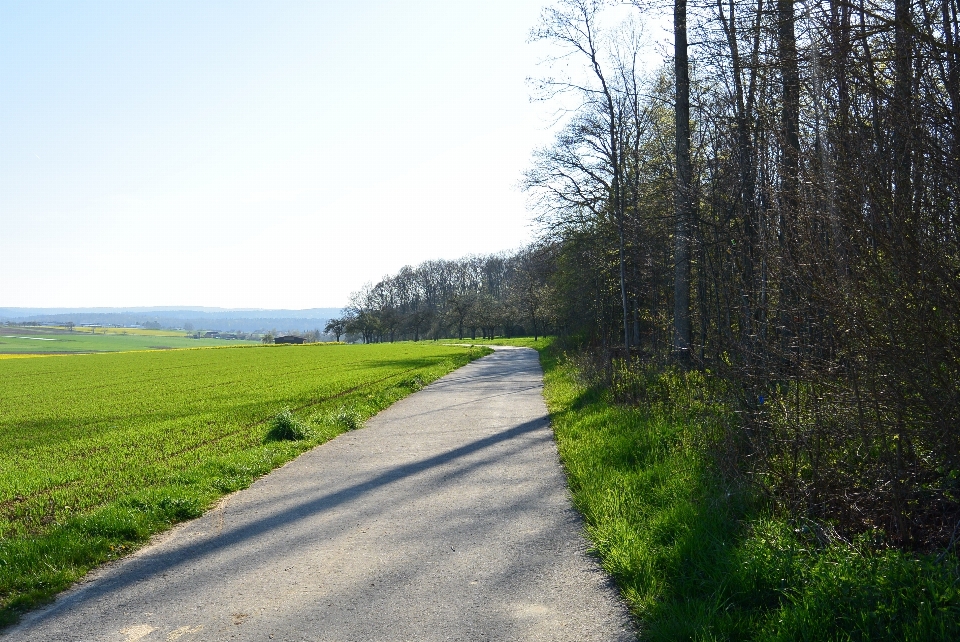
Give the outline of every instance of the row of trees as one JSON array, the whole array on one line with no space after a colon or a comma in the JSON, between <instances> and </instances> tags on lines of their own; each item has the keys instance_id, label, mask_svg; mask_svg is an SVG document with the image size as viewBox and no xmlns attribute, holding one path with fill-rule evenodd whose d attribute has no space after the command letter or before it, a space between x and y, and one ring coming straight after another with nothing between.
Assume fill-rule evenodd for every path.
<instances>
[{"instance_id":1,"label":"row of trees","mask_svg":"<svg viewBox=\"0 0 960 642\"><path fill-rule=\"evenodd\" d=\"M545 286L545 274L549 266L547 254L541 249L531 247L518 252L468 257L458 260L441 260L425 262L416 267L405 267L395 274L352 294L344 317L330 320L324 331L340 340L343 335L366 343L389 341L472 337L514 336L522 334L541 335L551 327L553 316L549 288Z\"/></svg>"},{"instance_id":2,"label":"row of trees","mask_svg":"<svg viewBox=\"0 0 960 642\"><path fill-rule=\"evenodd\" d=\"M525 180L542 224L548 300L558 330L587 339L616 359L708 369L723 380L742 417L737 434L744 471L780 501L813 518L832 517L847 531L880 529L901 546L944 545L960 519L960 210L960 51L957 0L758 0L674 1L674 61L651 75L640 73L642 19L652 8L637 0L632 16L622 21L622 4L597 0L562 0L545 12L536 36L566 48L566 75L543 79L544 98L574 94L577 107L552 146L539 152Z\"/></svg>"},{"instance_id":3,"label":"row of trees","mask_svg":"<svg viewBox=\"0 0 960 642\"><path fill-rule=\"evenodd\" d=\"M580 341L635 370L672 366L704 369L720 382L739 419L728 435L741 472L794 514L835 521L841 532L884 532L888 542L907 547L934 547L954 541L960 522L960 150L960 53L957 0L732 0L674 1L673 60L653 73L641 72L642 19L658 6L637 0L624 20L624 3L604 0L558 0L533 35L566 49L562 75L541 80L542 98L575 105L553 145L538 152L525 180L543 231L537 243L517 253L430 262L403 270L354 294L348 314L325 330L373 341L554 332Z\"/></svg>"}]
</instances>

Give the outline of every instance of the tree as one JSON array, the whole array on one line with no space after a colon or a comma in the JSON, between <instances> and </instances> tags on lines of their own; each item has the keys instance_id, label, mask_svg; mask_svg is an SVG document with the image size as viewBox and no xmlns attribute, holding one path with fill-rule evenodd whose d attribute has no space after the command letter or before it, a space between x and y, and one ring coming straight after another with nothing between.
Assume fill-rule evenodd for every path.
<instances>
[{"instance_id":1,"label":"tree","mask_svg":"<svg viewBox=\"0 0 960 642\"><path fill-rule=\"evenodd\" d=\"M368 310L361 309L354 315L350 317L345 329L347 333L360 335L363 342L367 344L373 343L376 337L380 336L382 329L380 324L375 314Z\"/></svg>"},{"instance_id":2,"label":"tree","mask_svg":"<svg viewBox=\"0 0 960 642\"><path fill-rule=\"evenodd\" d=\"M464 327L467 320L473 309L475 302L475 295L468 293L463 293L452 296L447 302L447 313L450 320L457 328L457 338L462 341L464 337Z\"/></svg>"},{"instance_id":3,"label":"tree","mask_svg":"<svg viewBox=\"0 0 960 642\"><path fill-rule=\"evenodd\" d=\"M340 342L340 338L346 331L349 320L346 316L337 318L329 319L323 330L324 333L329 334L334 334L336 342Z\"/></svg>"},{"instance_id":4,"label":"tree","mask_svg":"<svg viewBox=\"0 0 960 642\"><path fill-rule=\"evenodd\" d=\"M540 35L567 46L578 74L542 83L546 99L570 91L582 98L550 147L539 151L524 183L535 199L542 243L550 248L546 285L559 331L582 339L610 358L609 342L628 342L628 308L633 305L633 343L645 347L624 364L656 365L671 359L697 363L719 378L736 403L742 432L731 437L751 455L741 462L751 479L765 480L765 491L815 518L828 516L856 530L856 524L889 524L891 541L949 543L956 520L932 517L955 500L930 489L951 486L943 471L960 470L960 327L960 61L956 0L898 0L876 3L711 0L703 3L674 2L674 60L636 91L629 46L598 29L606 3L565 0L546 12ZM517 304L514 316L533 324ZM510 281L515 296L522 278Z\"/></svg>"},{"instance_id":5,"label":"tree","mask_svg":"<svg viewBox=\"0 0 960 642\"><path fill-rule=\"evenodd\" d=\"M589 116L580 125L596 139L595 143L587 143L605 163L601 173L583 172L593 182L598 182L605 191L603 200L584 203L588 208L602 206L603 213L612 216L617 231L618 245L618 266L621 304L623 349L627 355L630 345L628 296L626 281L625 230L626 207L623 176L624 153L623 148L630 113L625 104L633 79L622 73L631 67L621 63L611 65L621 72L619 80L627 81L617 87L604 64L604 57L616 56L616 52L603 51L602 47L617 49L612 42L603 42L605 35L598 27L598 15L606 3L602 0L562 0L556 7L544 10L541 28L535 32L537 38L558 43L582 58L592 82L579 82L572 78L543 80L549 94L576 92L585 102ZM536 187L538 182L534 174L532 183L528 178L528 187ZM635 56L637 42L633 41L633 52ZM573 195L580 190L575 187Z\"/></svg>"}]
</instances>

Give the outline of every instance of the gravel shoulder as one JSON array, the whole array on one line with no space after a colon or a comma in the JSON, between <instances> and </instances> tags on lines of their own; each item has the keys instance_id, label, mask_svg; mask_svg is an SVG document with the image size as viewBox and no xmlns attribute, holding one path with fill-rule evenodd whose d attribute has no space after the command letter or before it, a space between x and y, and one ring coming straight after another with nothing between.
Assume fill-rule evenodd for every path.
<instances>
[{"instance_id":1,"label":"gravel shoulder","mask_svg":"<svg viewBox=\"0 0 960 642\"><path fill-rule=\"evenodd\" d=\"M535 351L527 349L498 349L495 353L459 369L370 419L364 429L348 433L302 456L229 497L199 519L178 526L133 555L97 571L46 608L31 613L0 639L31 641L114 640L310 640L315 641L478 640L625 641L637 638L627 611L607 577L587 551L581 518L572 507L542 398L542 375Z\"/></svg>"}]
</instances>

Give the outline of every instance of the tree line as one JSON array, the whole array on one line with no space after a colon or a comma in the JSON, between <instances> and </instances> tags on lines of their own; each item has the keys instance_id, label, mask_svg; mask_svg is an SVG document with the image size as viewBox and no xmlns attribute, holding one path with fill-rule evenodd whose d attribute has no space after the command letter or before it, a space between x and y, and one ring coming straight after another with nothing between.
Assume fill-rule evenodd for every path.
<instances>
[{"instance_id":1,"label":"tree line","mask_svg":"<svg viewBox=\"0 0 960 642\"><path fill-rule=\"evenodd\" d=\"M607 382L624 402L640 403L651 394L643 385L651 373L696 369L708 375L712 391L734 412L720 447L740 478L798 518L831 523L840 537L869 533L889 545L925 549L956 545L960 531L960 109L960 50L957 0L709 0L660 4L653 0L560 0L545 10L533 37L563 49L556 71L537 82L538 96L567 111L553 144L537 152L523 181L541 228L537 242L517 252L410 266L354 294L339 330L367 341L554 333L605 362ZM644 19L665 10L673 13L672 56L662 68L643 71Z\"/></svg>"},{"instance_id":2,"label":"tree line","mask_svg":"<svg viewBox=\"0 0 960 642\"><path fill-rule=\"evenodd\" d=\"M600 0L562 0L546 11L534 36L565 48L563 73L540 80L543 99L572 97L575 107L552 145L538 152L524 182L537 210L550 269L544 271L555 328L636 371L651 367L698 368L720 381L739 418L730 436L742 473L798 515L834 520L843 533L880 532L897 546L926 547L953 544L960 521L960 267L958 196L960 189L960 53L957 0L721 0L660 5L636 0L625 18L622 4ZM649 74L640 71L644 17L665 8L674 11L671 63Z\"/></svg>"},{"instance_id":3,"label":"tree line","mask_svg":"<svg viewBox=\"0 0 960 642\"><path fill-rule=\"evenodd\" d=\"M458 260L427 261L415 267L408 266L374 284L368 284L353 294L343 316L329 321L324 331L339 340L344 336L367 343L388 341L479 337L541 335L551 329L550 292L545 275L550 266L547 255L535 246L518 251L466 257Z\"/></svg>"}]
</instances>

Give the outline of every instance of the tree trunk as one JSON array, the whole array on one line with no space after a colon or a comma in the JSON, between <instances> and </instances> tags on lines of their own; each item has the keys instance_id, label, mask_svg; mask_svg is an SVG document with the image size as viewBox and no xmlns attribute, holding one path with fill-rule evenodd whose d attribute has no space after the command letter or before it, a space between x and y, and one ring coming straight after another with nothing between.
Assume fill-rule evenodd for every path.
<instances>
[{"instance_id":1,"label":"tree trunk","mask_svg":"<svg viewBox=\"0 0 960 642\"><path fill-rule=\"evenodd\" d=\"M796 330L795 300L797 296L794 285L794 275L790 264L791 250L790 246L794 239L796 220L799 207L799 81L798 58L796 45L794 4L793 0L778 0L777 5L778 26L777 30L782 90L781 137L782 162L781 169L780 242L785 264L782 275L780 323L781 327L781 348L785 355L790 351Z\"/></svg>"},{"instance_id":2,"label":"tree trunk","mask_svg":"<svg viewBox=\"0 0 960 642\"><path fill-rule=\"evenodd\" d=\"M800 88L797 50L796 46L794 4L793 0L778 0L778 36L780 55L782 90L783 164L782 190L785 206L790 217L795 216L799 203L799 92Z\"/></svg>"},{"instance_id":3,"label":"tree trunk","mask_svg":"<svg viewBox=\"0 0 960 642\"><path fill-rule=\"evenodd\" d=\"M960 171L960 56L957 49L959 43L956 34L960 33L960 29L958 25L957 6L949 0L942 0L942 14L943 26L947 48L946 55L948 63L948 70L947 89L951 100L952 114L952 149L951 160L955 177Z\"/></svg>"},{"instance_id":4,"label":"tree trunk","mask_svg":"<svg viewBox=\"0 0 960 642\"><path fill-rule=\"evenodd\" d=\"M745 359L752 360L756 353L755 343L759 334L756 327L758 320L755 316L755 308L759 306L754 263L754 257L758 250L758 221L755 195L756 189L753 148L750 121L752 114L754 79L756 72L763 1L758 0L754 29L754 48L749 97L745 95L743 79L743 67L739 50L736 15L736 2L729 0L729 21L724 14L723 0L718 0L717 6L730 51L731 69L733 77L737 135L738 167L740 175L739 195L742 208L743 229L746 236L746 242L740 251L743 262L743 282L741 320L740 326L741 334L740 340L744 347Z\"/></svg>"},{"instance_id":5,"label":"tree trunk","mask_svg":"<svg viewBox=\"0 0 960 642\"><path fill-rule=\"evenodd\" d=\"M622 205L620 205L619 224L618 228L619 234L619 270L623 328L624 354L625 358L629 359L630 338L629 333L629 323L628 319L629 312L625 273L624 227Z\"/></svg>"},{"instance_id":6,"label":"tree trunk","mask_svg":"<svg viewBox=\"0 0 960 642\"><path fill-rule=\"evenodd\" d=\"M902 234L912 235L914 231L912 216L912 187L911 183L913 118L912 113L913 58L911 36L910 0L895 0L895 78L893 110L894 134L893 147L894 173L894 200L893 225ZM901 235L894 231L894 239Z\"/></svg>"},{"instance_id":7,"label":"tree trunk","mask_svg":"<svg viewBox=\"0 0 960 642\"><path fill-rule=\"evenodd\" d=\"M675 202L676 224L675 231L674 320L674 351L681 364L689 365L691 338L690 304L691 253L690 249L693 212L690 114L686 0L675 0L674 13L675 46L676 140L676 179Z\"/></svg>"}]
</instances>

